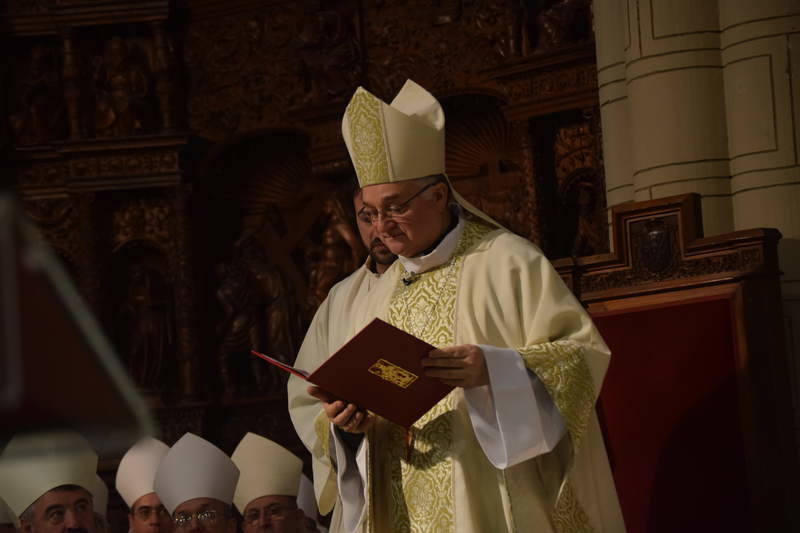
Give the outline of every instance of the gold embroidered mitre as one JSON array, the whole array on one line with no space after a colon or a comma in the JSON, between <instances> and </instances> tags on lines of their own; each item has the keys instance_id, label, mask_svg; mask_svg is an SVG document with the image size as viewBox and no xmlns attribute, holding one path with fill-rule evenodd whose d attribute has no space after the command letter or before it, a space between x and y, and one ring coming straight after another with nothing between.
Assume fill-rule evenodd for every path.
<instances>
[{"instance_id":1,"label":"gold embroidered mitre","mask_svg":"<svg viewBox=\"0 0 800 533\"><path fill-rule=\"evenodd\" d=\"M403 87L389 105L361 87L356 90L347 107L342 122L342 133L361 187L372 185L420 178L445 173L444 113L438 101L426 90L411 80L407 80Z\"/></svg>"}]
</instances>

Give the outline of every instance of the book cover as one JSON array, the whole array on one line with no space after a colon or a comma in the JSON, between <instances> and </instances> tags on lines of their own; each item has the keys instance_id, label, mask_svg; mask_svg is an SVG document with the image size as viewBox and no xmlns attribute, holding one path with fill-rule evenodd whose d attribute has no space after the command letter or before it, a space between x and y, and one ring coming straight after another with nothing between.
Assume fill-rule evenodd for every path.
<instances>
[{"instance_id":1,"label":"book cover","mask_svg":"<svg viewBox=\"0 0 800 533\"><path fill-rule=\"evenodd\" d=\"M425 377L421 360L435 347L377 318L371 322L311 373L298 369L258 352L252 353L282 369L308 381L337 397L355 404L399 425L408 428L454 388L435 378Z\"/></svg>"}]
</instances>

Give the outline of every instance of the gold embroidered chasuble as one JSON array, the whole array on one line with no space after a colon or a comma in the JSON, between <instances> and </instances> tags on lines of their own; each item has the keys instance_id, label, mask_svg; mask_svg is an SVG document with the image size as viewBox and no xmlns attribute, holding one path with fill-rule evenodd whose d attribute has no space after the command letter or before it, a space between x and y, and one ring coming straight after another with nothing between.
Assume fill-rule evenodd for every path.
<instances>
[{"instance_id":1,"label":"gold embroidered chasuble","mask_svg":"<svg viewBox=\"0 0 800 533\"><path fill-rule=\"evenodd\" d=\"M397 263L386 273L367 300L355 303L352 319L358 324L342 343L376 315L438 347L470 343L512 348L520 353L527 368L542 381L566 423L568 434L553 451L502 470L495 468L488 460L474 434L463 390L455 389L412 427L412 450L408 451L405 430L380 418L367 434L367 509L358 531L385 532L620 532L624 527L593 406L608 363L608 350L587 315L540 252L525 239L471 220L466 226L453 255L446 263L420 275L410 286L401 283L405 270ZM300 435L319 463L321 454L330 454L328 423L318 406L313 411L290 384L290 412ZM334 506L329 488L336 483L336 473L329 460L326 472L315 470L315 483L322 513ZM339 517L335 511L331 531L339 531ZM315 356L320 362L341 344L336 344L332 350ZM308 354L308 336L300 355Z\"/></svg>"}]
</instances>

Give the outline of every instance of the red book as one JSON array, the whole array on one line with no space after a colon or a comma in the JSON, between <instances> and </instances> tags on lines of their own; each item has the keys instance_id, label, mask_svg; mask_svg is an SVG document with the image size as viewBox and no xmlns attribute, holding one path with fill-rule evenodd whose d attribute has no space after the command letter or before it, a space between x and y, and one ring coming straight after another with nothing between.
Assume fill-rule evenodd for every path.
<instances>
[{"instance_id":1,"label":"red book","mask_svg":"<svg viewBox=\"0 0 800 533\"><path fill-rule=\"evenodd\" d=\"M311 373L293 367L259 352L251 351L257 356L280 368L316 385L334 396L355 404L399 425L408 428L454 388L435 378L426 377L421 361L434 347L410 334L376 318Z\"/></svg>"}]
</instances>

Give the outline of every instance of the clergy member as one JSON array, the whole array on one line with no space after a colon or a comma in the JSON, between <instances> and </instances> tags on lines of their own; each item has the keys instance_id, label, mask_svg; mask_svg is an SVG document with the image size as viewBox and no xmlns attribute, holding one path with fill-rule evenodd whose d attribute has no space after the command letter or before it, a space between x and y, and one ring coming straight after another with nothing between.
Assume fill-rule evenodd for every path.
<instances>
[{"instance_id":1,"label":"clergy member","mask_svg":"<svg viewBox=\"0 0 800 533\"><path fill-rule=\"evenodd\" d=\"M78 434L67 432L16 435L7 444L0 457L0 496L19 519L21 533L60 533L66 530L75 530L84 533L97 533L91 491L96 481L97 455L86 440Z\"/></svg>"},{"instance_id":2,"label":"clergy member","mask_svg":"<svg viewBox=\"0 0 800 533\"><path fill-rule=\"evenodd\" d=\"M0 499L0 533L16 533L16 528L15 524L16 520L16 516L12 512L5 503L4 500Z\"/></svg>"},{"instance_id":3,"label":"clergy member","mask_svg":"<svg viewBox=\"0 0 800 533\"><path fill-rule=\"evenodd\" d=\"M169 450L169 447L158 439L147 437L139 441L127 451L121 460L117 472L115 483L116 489L129 508L128 523L130 533L170 533L174 530L172 520L154 490L154 480L161 460Z\"/></svg>"},{"instance_id":4,"label":"clergy member","mask_svg":"<svg viewBox=\"0 0 800 533\"><path fill-rule=\"evenodd\" d=\"M364 216L360 189L354 185L353 201L360 236L369 253L365 263L350 275L333 286L325 299L317 310L306 334L306 344L295 364L304 369L313 369L354 335L367 321L367 301L380 283L385 272L393 267L396 257L378 238L370 218ZM332 502L336 497L336 485L331 476L331 460L328 455L327 440L310 438L304 441L306 445L316 447L312 452L312 465L315 497L321 502ZM294 402L308 405L305 395L305 383L289 379L290 396L290 413L294 413ZM318 507L323 514L328 514L332 508L331 504L325 509ZM298 393L291 395L292 389Z\"/></svg>"},{"instance_id":5,"label":"clergy member","mask_svg":"<svg viewBox=\"0 0 800 533\"><path fill-rule=\"evenodd\" d=\"M253 433L247 433L237 446L231 457L235 465L239 468L240 474L234 497L234 504L243 517L242 526L243 533L258 533L262 531L273 531L283 533L304 533L306 529L304 512L298 508L297 499L302 469L302 461L292 453L276 443Z\"/></svg>"},{"instance_id":6,"label":"clergy member","mask_svg":"<svg viewBox=\"0 0 800 533\"><path fill-rule=\"evenodd\" d=\"M423 360L429 374L456 388L414 424L409 431L316 389L292 378L289 383L289 410L298 433L315 458L315 488L322 513L334 510L331 531L500 532L625 531L594 407L609 360L609 352L588 316L540 251L531 243L507 231L464 200L451 188L444 169L444 114L434 96L409 80L389 106L360 87L346 108L342 132L362 189L363 213L375 227L376 234L398 258L346 326L337 322L330 337L306 336L296 364L312 370L357 331L376 316L438 347Z\"/></svg>"},{"instance_id":7,"label":"clergy member","mask_svg":"<svg viewBox=\"0 0 800 533\"><path fill-rule=\"evenodd\" d=\"M155 491L167 511L171 514L176 531L181 532L195 531L202 529L209 533L235 533L236 525L232 510L232 503L239 475L239 470L229 457L213 444L191 433L185 433L162 458L155 476L154 485Z\"/></svg>"}]
</instances>

